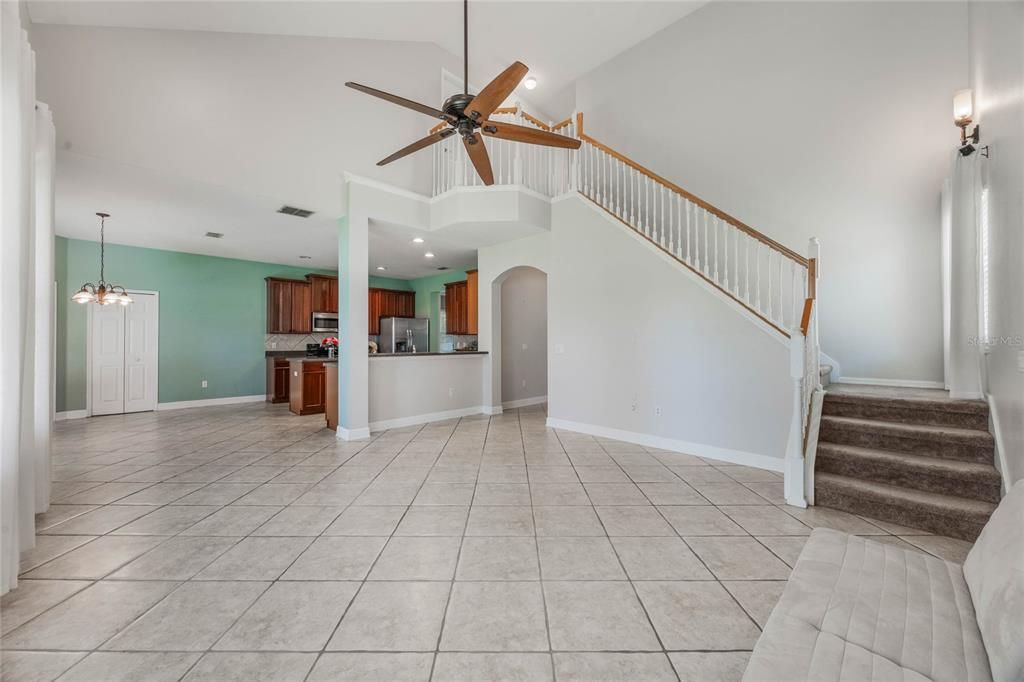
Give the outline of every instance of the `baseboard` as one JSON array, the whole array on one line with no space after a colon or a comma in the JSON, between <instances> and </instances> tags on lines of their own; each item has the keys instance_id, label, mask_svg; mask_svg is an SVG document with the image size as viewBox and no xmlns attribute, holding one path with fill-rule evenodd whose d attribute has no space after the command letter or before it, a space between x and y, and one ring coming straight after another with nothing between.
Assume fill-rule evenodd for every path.
<instances>
[{"instance_id":1,"label":"baseboard","mask_svg":"<svg viewBox=\"0 0 1024 682\"><path fill-rule=\"evenodd\" d=\"M647 434L576 422L549 417L545 422L548 427L582 433L599 437L612 439L701 457L773 471L784 472L784 458L708 445L661 437Z\"/></svg>"},{"instance_id":2,"label":"baseboard","mask_svg":"<svg viewBox=\"0 0 1024 682\"><path fill-rule=\"evenodd\" d=\"M59 412L55 413L54 420L57 421L63 421L80 419L88 417L87 410L81 409L83 410L75 410Z\"/></svg>"},{"instance_id":3,"label":"baseboard","mask_svg":"<svg viewBox=\"0 0 1024 682\"><path fill-rule=\"evenodd\" d=\"M833 379L832 383L863 385L871 385L891 387L918 388L927 389L945 389L943 381L909 380L843 376L837 379Z\"/></svg>"},{"instance_id":4,"label":"baseboard","mask_svg":"<svg viewBox=\"0 0 1024 682\"><path fill-rule=\"evenodd\" d=\"M336 432L336 439L347 441L368 439L370 436L370 429L365 427L357 429L347 429L338 425Z\"/></svg>"},{"instance_id":5,"label":"baseboard","mask_svg":"<svg viewBox=\"0 0 1024 682\"><path fill-rule=\"evenodd\" d=\"M495 416L503 414L503 407L499 405L500 406L482 406L482 413L489 416Z\"/></svg>"},{"instance_id":6,"label":"baseboard","mask_svg":"<svg viewBox=\"0 0 1024 682\"><path fill-rule=\"evenodd\" d=\"M484 406L474 406L465 408L392 419L376 421L369 424L369 431L374 432L417 425L467 416L484 414Z\"/></svg>"},{"instance_id":7,"label":"baseboard","mask_svg":"<svg viewBox=\"0 0 1024 682\"><path fill-rule=\"evenodd\" d=\"M505 401L501 404L504 409L515 409L540 404L546 403L548 398L546 394L542 396L539 396L509 401Z\"/></svg>"},{"instance_id":8,"label":"baseboard","mask_svg":"<svg viewBox=\"0 0 1024 682\"><path fill-rule=\"evenodd\" d=\"M185 409L190 408L261 402L266 400L266 394L229 397L160 403L156 407L157 411Z\"/></svg>"}]
</instances>

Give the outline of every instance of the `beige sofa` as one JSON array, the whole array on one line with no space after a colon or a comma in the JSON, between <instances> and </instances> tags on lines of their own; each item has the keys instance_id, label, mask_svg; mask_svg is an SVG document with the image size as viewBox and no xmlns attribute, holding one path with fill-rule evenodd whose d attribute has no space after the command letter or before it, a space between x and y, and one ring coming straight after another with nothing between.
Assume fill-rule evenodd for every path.
<instances>
[{"instance_id":1,"label":"beige sofa","mask_svg":"<svg viewBox=\"0 0 1024 682\"><path fill-rule=\"evenodd\" d=\"M815 530L806 544L783 593L757 643L744 676L744 682L814 680L876 680L972 682L976 681L1017 682L1024 680L1024 481L1019 481L1001 502L962 566L913 551L827 529Z\"/></svg>"}]
</instances>

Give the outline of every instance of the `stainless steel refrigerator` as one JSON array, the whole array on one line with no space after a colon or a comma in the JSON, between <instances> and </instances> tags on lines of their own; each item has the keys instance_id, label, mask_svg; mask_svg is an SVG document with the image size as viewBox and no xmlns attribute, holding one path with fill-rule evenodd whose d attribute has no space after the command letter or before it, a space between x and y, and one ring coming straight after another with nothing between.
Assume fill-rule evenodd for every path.
<instances>
[{"instance_id":1,"label":"stainless steel refrigerator","mask_svg":"<svg viewBox=\"0 0 1024 682\"><path fill-rule=\"evenodd\" d=\"M429 326L430 320L425 318L382 317L380 322L379 353L420 353L429 352Z\"/></svg>"}]
</instances>

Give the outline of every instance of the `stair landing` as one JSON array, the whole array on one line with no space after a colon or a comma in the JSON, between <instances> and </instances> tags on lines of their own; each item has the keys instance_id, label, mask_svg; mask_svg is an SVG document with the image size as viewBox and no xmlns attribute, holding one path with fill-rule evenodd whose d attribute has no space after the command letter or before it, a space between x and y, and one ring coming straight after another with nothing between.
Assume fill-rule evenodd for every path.
<instances>
[{"instance_id":1,"label":"stair landing","mask_svg":"<svg viewBox=\"0 0 1024 682\"><path fill-rule=\"evenodd\" d=\"M944 390L833 384L826 389L815 467L815 504L838 509L973 542L1000 499L1001 478L994 466L994 441L988 430L988 406L984 401L952 399Z\"/></svg>"}]
</instances>

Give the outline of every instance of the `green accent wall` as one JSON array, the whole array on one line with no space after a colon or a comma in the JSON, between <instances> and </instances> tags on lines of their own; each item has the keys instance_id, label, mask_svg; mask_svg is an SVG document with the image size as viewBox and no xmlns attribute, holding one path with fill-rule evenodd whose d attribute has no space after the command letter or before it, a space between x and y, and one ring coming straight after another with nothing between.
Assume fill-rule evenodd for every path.
<instances>
[{"instance_id":1,"label":"green accent wall","mask_svg":"<svg viewBox=\"0 0 1024 682\"><path fill-rule=\"evenodd\" d=\"M430 317L430 351L437 351L440 347L440 340L439 327L440 323L439 306L439 296L446 283L461 281L465 281L467 277L465 271L447 271L440 274L412 280L407 282L416 293L416 317Z\"/></svg>"},{"instance_id":2,"label":"green accent wall","mask_svg":"<svg viewBox=\"0 0 1024 682\"><path fill-rule=\"evenodd\" d=\"M106 248L106 272L108 279L127 288L159 292L159 403L253 395L265 393L266 290L263 279L268 276L302 279L308 273L325 271L256 262L110 244ZM86 409L86 307L70 301L70 296L85 282L98 278L99 243L58 237L54 248L57 284L56 405L57 412ZM208 380L208 389L201 388L202 379Z\"/></svg>"},{"instance_id":3,"label":"green accent wall","mask_svg":"<svg viewBox=\"0 0 1024 682\"><path fill-rule=\"evenodd\" d=\"M412 290L412 286L410 285L410 281L406 280L384 277L368 276L368 286L371 288L378 288L395 290L408 291Z\"/></svg>"}]
</instances>

